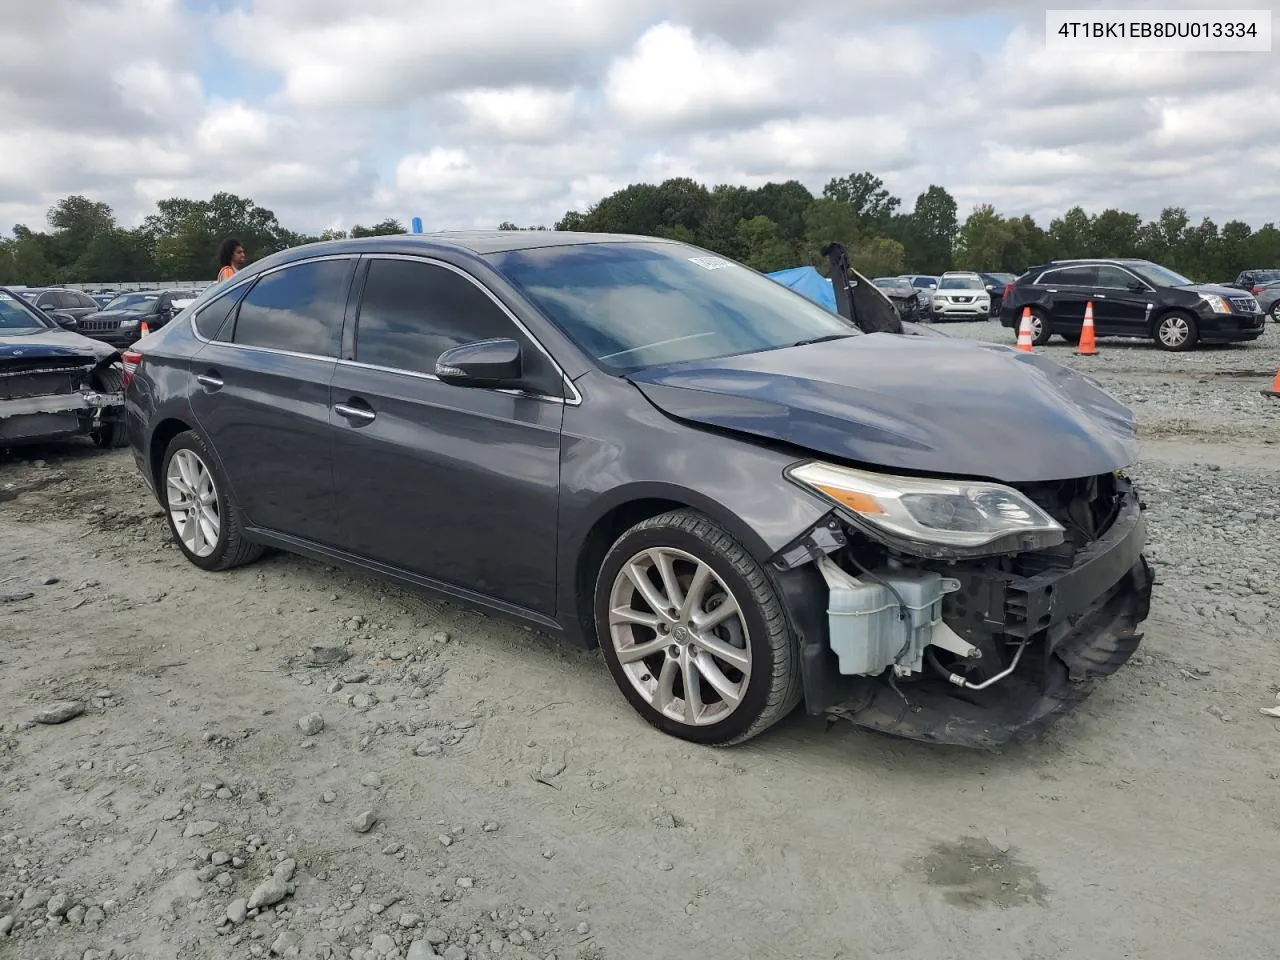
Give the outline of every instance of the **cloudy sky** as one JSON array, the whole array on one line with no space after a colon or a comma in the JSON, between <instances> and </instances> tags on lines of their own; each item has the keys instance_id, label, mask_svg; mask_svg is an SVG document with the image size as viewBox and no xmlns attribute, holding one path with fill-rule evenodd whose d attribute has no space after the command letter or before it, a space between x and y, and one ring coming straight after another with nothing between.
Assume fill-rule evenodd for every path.
<instances>
[{"instance_id":1,"label":"cloudy sky","mask_svg":"<svg viewBox=\"0 0 1280 960\"><path fill-rule=\"evenodd\" d=\"M43 229L45 210L59 197L78 192L111 203L123 225L134 226L159 198L234 191L274 210L286 226L305 231L421 215L428 229L546 223L631 182L687 175L709 184L798 178L816 192L832 176L870 168L907 202L934 181L953 191L963 215L979 202L1045 219L1078 202L1095 211L1115 205L1153 217L1163 205L1185 205L1193 217L1280 221L1280 53L1051 54L1045 51L1044 9L1069 4L1003 0L174 0L0 0L6 42L0 65L0 232L19 222ZM1277 10L1280 0L1253 0L1225 5ZM1153 7L1134 0L1069 5ZM1159 7L1216 6L1165 0Z\"/></svg>"}]
</instances>

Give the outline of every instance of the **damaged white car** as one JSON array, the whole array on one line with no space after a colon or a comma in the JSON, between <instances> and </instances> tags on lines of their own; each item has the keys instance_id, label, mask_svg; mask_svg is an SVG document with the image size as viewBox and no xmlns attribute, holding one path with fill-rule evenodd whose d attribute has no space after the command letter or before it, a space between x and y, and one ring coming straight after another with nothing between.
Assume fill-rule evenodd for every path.
<instances>
[{"instance_id":1,"label":"damaged white car","mask_svg":"<svg viewBox=\"0 0 1280 960\"><path fill-rule=\"evenodd\" d=\"M14 292L0 287L0 448L89 437L100 447L121 446L127 437L121 419L123 408L123 366L120 353L112 347L67 330L34 309Z\"/></svg>"}]
</instances>

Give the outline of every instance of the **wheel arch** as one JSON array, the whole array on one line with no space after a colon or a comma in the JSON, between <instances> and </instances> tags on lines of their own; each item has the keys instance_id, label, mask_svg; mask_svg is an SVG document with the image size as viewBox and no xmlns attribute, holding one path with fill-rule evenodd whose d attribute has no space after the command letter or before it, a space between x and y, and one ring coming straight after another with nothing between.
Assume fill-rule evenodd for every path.
<instances>
[{"instance_id":1,"label":"wheel arch","mask_svg":"<svg viewBox=\"0 0 1280 960\"><path fill-rule=\"evenodd\" d=\"M161 475L165 451L174 438L180 434L194 429L193 425L178 417L168 417L160 422L152 432L148 447L147 458L148 468L158 497L163 496L164 484Z\"/></svg>"},{"instance_id":2,"label":"wheel arch","mask_svg":"<svg viewBox=\"0 0 1280 960\"><path fill-rule=\"evenodd\" d=\"M596 575L607 552L621 535L637 523L674 510L689 509L702 513L728 530L758 562L764 563L773 552L761 537L741 519L717 501L688 489L666 484L644 484L622 489L607 501L600 504L581 534L573 539L570 551L571 575L564 580L561 608L566 611L566 632L589 650L598 646L594 613L594 599Z\"/></svg>"}]
</instances>

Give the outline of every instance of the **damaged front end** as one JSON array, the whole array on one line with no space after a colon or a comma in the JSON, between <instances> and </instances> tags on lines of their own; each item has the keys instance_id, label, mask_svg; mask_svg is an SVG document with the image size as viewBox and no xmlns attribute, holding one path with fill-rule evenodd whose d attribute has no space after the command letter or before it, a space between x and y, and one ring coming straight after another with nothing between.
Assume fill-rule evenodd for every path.
<instances>
[{"instance_id":1,"label":"damaged front end","mask_svg":"<svg viewBox=\"0 0 1280 960\"><path fill-rule=\"evenodd\" d=\"M1143 507L1131 482L1118 471L1070 480L1014 484L893 477L811 462L792 469L792 480L832 501L833 511L772 559L800 638L807 712L916 740L986 748L1035 737L1056 715L1087 698L1096 680L1114 672L1134 654L1142 638L1136 627L1148 616L1153 577L1143 554L1146 536Z\"/></svg>"},{"instance_id":2,"label":"damaged front end","mask_svg":"<svg viewBox=\"0 0 1280 960\"><path fill-rule=\"evenodd\" d=\"M120 422L124 401L122 372L117 353L104 358L59 355L0 359L0 447L66 440L81 436L91 437L100 446L110 446L124 433Z\"/></svg>"}]
</instances>

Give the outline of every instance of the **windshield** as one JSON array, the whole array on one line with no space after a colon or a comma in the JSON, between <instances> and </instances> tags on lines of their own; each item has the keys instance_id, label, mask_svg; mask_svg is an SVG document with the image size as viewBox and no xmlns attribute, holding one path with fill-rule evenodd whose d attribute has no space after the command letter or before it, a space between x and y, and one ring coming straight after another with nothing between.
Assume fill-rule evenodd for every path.
<instances>
[{"instance_id":1,"label":"windshield","mask_svg":"<svg viewBox=\"0 0 1280 960\"><path fill-rule=\"evenodd\" d=\"M1154 286L1158 287L1192 285L1193 281L1173 271L1153 263L1124 263L1126 267Z\"/></svg>"},{"instance_id":2,"label":"windshield","mask_svg":"<svg viewBox=\"0 0 1280 960\"><path fill-rule=\"evenodd\" d=\"M680 243L611 242L519 250L490 255L489 261L564 333L608 371L623 374L647 367L767 350L824 337L861 335L851 323L774 281L732 261Z\"/></svg>"},{"instance_id":3,"label":"windshield","mask_svg":"<svg viewBox=\"0 0 1280 960\"><path fill-rule=\"evenodd\" d=\"M980 289L984 289L982 281L978 278L974 277L942 277L939 282L939 289L952 289L957 290Z\"/></svg>"},{"instance_id":4,"label":"windshield","mask_svg":"<svg viewBox=\"0 0 1280 960\"><path fill-rule=\"evenodd\" d=\"M1280 270L1263 270L1261 271L1256 271L1252 274L1255 284L1269 285L1280 280Z\"/></svg>"},{"instance_id":5,"label":"windshield","mask_svg":"<svg viewBox=\"0 0 1280 960\"><path fill-rule=\"evenodd\" d=\"M122 295L109 302L104 309L111 311L146 312L150 304L159 299L159 294L146 294L138 293Z\"/></svg>"},{"instance_id":6,"label":"windshield","mask_svg":"<svg viewBox=\"0 0 1280 960\"><path fill-rule=\"evenodd\" d=\"M0 335L50 329L50 325L31 310L24 301L5 292L0 292Z\"/></svg>"}]
</instances>

